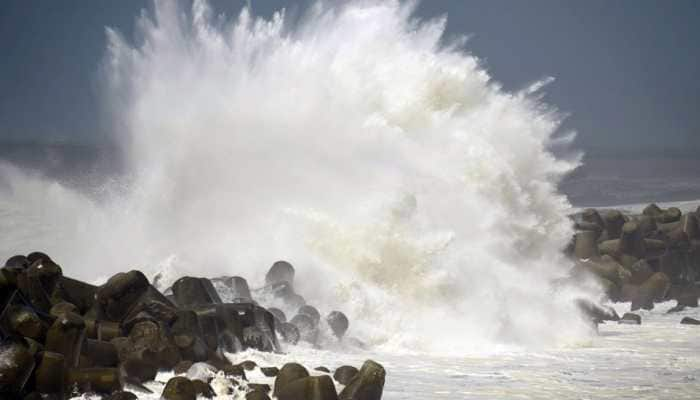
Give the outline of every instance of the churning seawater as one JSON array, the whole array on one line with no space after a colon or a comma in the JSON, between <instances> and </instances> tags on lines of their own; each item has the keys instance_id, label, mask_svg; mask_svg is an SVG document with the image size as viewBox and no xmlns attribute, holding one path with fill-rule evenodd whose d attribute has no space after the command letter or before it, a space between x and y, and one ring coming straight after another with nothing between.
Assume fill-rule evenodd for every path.
<instances>
[{"instance_id":1,"label":"churning seawater","mask_svg":"<svg viewBox=\"0 0 700 400\"><path fill-rule=\"evenodd\" d=\"M374 357L388 368L386 399L551 397L592 398L608 393L619 398L640 378L635 396L663 397L667 387L677 399L696 385L697 361L687 351L693 333L660 315L641 327L604 326L596 337L575 309L572 298L599 295L574 288L555 288L551 283L566 275L571 264L561 253L572 235L569 201L556 190L561 179L578 165L579 156L566 150L573 135L558 131L561 115L541 100L542 81L514 93L504 91L466 50L466 40L444 40L445 19L423 21L414 16L414 4L395 1L319 2L293 21L281 11L268 20L254 17L246 9L236 18L216 15L205 1L195 0L189 8L186 2L157 1L139 17L134 36L107 29L107 50L101 70L103 101L125 171L104 184L76 190L42 176L0 164L0 254L7 256L42 249L61 265L65 275L100 283L116 272L139 267L150 276L167 270L167 277L239 275L258 287L272 262L285 258L297 267L296 290L323 313L337 308L350 316L350 334L368 344L370 353L342 348L323 350L291 348L289 355L242 355L276 360L283 358L333 367Z\"/></svg>"}]
</instances>

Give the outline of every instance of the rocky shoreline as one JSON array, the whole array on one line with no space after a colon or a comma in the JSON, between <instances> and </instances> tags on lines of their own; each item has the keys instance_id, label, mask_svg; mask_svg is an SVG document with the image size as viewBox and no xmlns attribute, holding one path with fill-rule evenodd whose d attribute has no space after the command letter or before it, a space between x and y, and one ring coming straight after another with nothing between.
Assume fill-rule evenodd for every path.
<instances>
[{"instance_id":1,"label":"rocky shoreline","mask_svg":"<svg viewBox=\"0 0 700 400\"><path fill-rule=\"evenodd\" d=\"M295 344L301 340L318 346L321 329L332 332L336 340L349 340L344 337L349 325L347 317L341 311L332 311L325 318L294 291L294 267L286 261L280 261L273 264L266 276L266 285L258 292L280 300L298 312L290 320L281 309L261 307L254 299L245 279L238 276L215 278L181 277L162 293L138 270L115 274L99 287L64 276L62 268L45 253L36 252L11 257L0 271L0 399L64 399L92 392L111 400L136 399L137 395L124 389L149 394L153 392L143 384L154 380L159 371L173 371L176 376L168 380L160 396L168 400L192 400L201 396L208 398L236 393L247 400L265 400L273 396L280 400L381 400L386 372L380 364L368 359L361 367L343 366L332 372L323 366L311 371L296 362L277 366L259 366L251 360L234 365L225 355L252 349L265 352L282 352L282 343ZM273 386L248 380L246 373L254 370L274 379ZM230 302L223 302L214 285L225 288Z\"/></svg>"},{"instance_id":2,"label":"rocky shoreline","mask_svg":"<svg viewBox=\"0 0 700 400\"><path fill-rule=\"evenodd\" d=\"M626 214L616 209L598 210L590 208L572 216L576 232L566 252L576 261L570 279L577 282L592 280L605 291L605 300L630 303L630 312L620 317L611 309L583 300L579 302L580 308L595 322L610 320L621 323L640 324L642 319L635 311L653 309L655 303L672 300L678 302L669 312L677 312L689 307L697 307L700 290L700 206L693 212L684 213L674 206L664 210L655 204L650 204L639 214ZM687 317L679 321L684 324L700 324L697 320Z\"/></svg>"},{"instance_id":3,"label":"rocky shoreline","mask_svg":"<svg viewBox=\"0 0 700 400\"><path fill-rule=\"evenodd\" d=\"M139 270L115 274L99 287L65 276L61 267L45 253L12 256L0 270L0 399L65 399L90 392L112 400L136 399L139 394L156 395L168 400L184 400L230 395L251 400L277 399L284 400L380 400L387 371L377 362L368 359L362 366L342 366L332 371L322 366L305 366L291 361L282 365L258 365L250 360L234 363L226 356L252 349L263 352L283 353L283 345L304 342L320 348L324 334L336 340L361 345L358 340L345 336L351 321L339 310L323 315L294 290L294 266L283 260L271 265L263 287L251 291L245 278L238 276L207 278L184 276L165 287L159 274L151 281ZM621 211L588 209L571 216L576 232L566 252L575 262L566 283L584 286L587 282L604 289L605 295L600 301L577 300L578 309L594 324L611 321L623 324L642 324L641 316L634 311L653 309L655 303L671 300L678 302L669 312L697 306L700 295L700 210L684 213L677 208L662 209L652 203L639 214L627 214ZM155 393L146 386L162 371L171 371L175 375L165 382L161 393ZM621 317L611 308L601 305L604 301L630 302L630 311ZM257 300L273 298L295 313L290 319L281 308L261 306ZM679 323L698 326L700 321L686 316ZM266 377L265 383L255 379L255 375Z\"/></svg>"}]
</instances>

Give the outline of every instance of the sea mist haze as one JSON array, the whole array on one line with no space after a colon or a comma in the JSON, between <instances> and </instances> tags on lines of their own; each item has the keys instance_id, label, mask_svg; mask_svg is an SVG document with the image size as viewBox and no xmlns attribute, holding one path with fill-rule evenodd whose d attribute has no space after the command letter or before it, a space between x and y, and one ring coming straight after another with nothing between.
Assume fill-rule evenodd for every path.
<instances>
[{"instance_id":1,"label":"sea mist haze","mask_svg":"<svg viewBox=\"0 0 700 400\"><path fill-rule=\"evenodd\" d=\"M114 134L106 166L88 159L91 170L71 171L69 179L8 163L0 163L0 255L43 250L59 263L66 274L99 284L118 271L139 268L151 278L159 274L164 287L180 276L244 275L253 287L262 286L266 270L275 260L286 259L296 267L296 289L323 312L342 310L351 319L349 334L367 344L369 351L340 344L330 350L289 348L289 355L244 354L240 356L265 361L295 359L338 366L342 359L376 358L388 368L386 399L453 398L505 398L544 388L533 397L621 395L625 387L604 379L607 369L672 357L661 369L671 377L660 383L673 398L689 398L700 374L700 362L685 353L698 350L687 329L644 330L645 340L664 340L672 334L678 342L663 355L636 353L646 342L626 327L601 328L600 338L580 316L571 299L601 295L596 288L579 289L553 284L566 275L572 263L562 254L572 235L570 199L557 188L581 164L582 156L570 146L574 134L559 129L563 115L541 99L549 80L534 82L521 91L505 91L470 52L468 40L444 39L445 19L420 20L414 14L416 4L397 2L350 2L332 6L319 2L293 21L282 10L268 20L254 16L246 9L233 18L214 14L206 1L196 0L190 9L177 2L155 1L153 9L138 16L136 35L107 28L107 47L99 75L104 77L101 95ZM620 372L621 379L656 378L632 365L634 371ZM605 352L627 346L630 354L616 358ZM657 310L643 316L661 321L665 316ZM641 388L634 396L643 397L655 393Z\"/></svg>"}]
</instances>

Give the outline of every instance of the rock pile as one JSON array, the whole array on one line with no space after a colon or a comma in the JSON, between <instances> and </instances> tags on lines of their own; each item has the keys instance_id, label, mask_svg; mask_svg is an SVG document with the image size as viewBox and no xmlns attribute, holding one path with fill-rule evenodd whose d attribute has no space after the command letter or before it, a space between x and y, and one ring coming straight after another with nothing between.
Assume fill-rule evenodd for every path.
<instances>
[{"instance_id":1,"label":"rock pile","mask_svg":"<svg viewBox=\"0 0 700 400\"><path fill-rule=\"evenodd\" d=\"M683 214L678 208L663 209L652 203L638 215L627 215L617 210L604 210L588 209L573 216L576 232L568 252L577 261L572 274L575 279L592 275L603 288L608 298L614 302L631 302L631 311L642 309L651 310L658 301L677 300L675 311L688 307L697 307L700 294L700 210Z\"/></svg>"},{"instance_id":2,"label":"rock pile","mask_svg":"<svg viewBox=\"0 0 700 400\"><path fill-rule=\"evenodd\" d=\"M222 374L234 385L244 384L245 370L256 367L254 363L232 364L224 354L251 349L268 352L281 352L283 343L295 343L301 339L315 344L322 322L341 340L350 325L343 312L333 311L324 319L316 308L308 304L293 289L294 268L288 262L279 261L270 268L263 291L280 298L299 311L288 321L282 310L262 307L254 300L246 280L237 276L219 278L181 277L164 294L154 287L142 272L135 270L116 274L101 286L95 286L64 276L62 268L45 253L12 256L0 271L0 398L39 398L62 399L81 393L108 394L110 399L133 399L135 395L123 391L125 383L148 392L143 383L154 380L159 371L170 370L180 373L204 368ZM311 377L303 366L296 364L265 368L265 376L277 376L274 389L278 399L381 399L385 372L379 364L369 361L351 377L347 372L340 372L339 379L345 387L338 398L333 379L328 375ZM194 399L198 396L211 397L215 394L209 382L177 375L168 382L162 394L164 399ZM266 399L271 395L269 386L246 383L247 399ZM213 283L227 286L232 302L223 302Z\"/></svg>"}]
</instances>

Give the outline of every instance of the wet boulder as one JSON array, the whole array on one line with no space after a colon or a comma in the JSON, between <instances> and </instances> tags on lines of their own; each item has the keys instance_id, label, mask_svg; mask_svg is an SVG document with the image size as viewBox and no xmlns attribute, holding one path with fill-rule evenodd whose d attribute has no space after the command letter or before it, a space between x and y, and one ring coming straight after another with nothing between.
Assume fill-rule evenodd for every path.
<instances>
[{"instance_id":1,"label":"wet boulder","mask_svg":"<svg viewBox=\"0 0 700 400\"><path fill-rule=\"evenodd\" d=\"M625 217L620 211L616 210L611 210L606 213L604 218L606 227L607 239L616 239L620 238L622 230L623 225L627 222Z\"/></svg>"},{"instance_id":2,"label":"wet boulder","mask_svg":"<svg viewBox=\"0 0 700 400\"><path fill-rule=\"evenodd\" d=\"M618 321L620 318L616 311L613 308L597 304L589 300L583 299L578 299L576 302L577 307L582 313L585 316L589 319L597 323L605 321Z\"/></svg>"},{"instance_id":3,"label":"wet boulder","mask_svg":"<svg viewBox=\"0 0 700 400\"><path fill-rule=\"evenodd\" d=\"M243 278L239 276L233 276L220 279L223 285L228 289L229 293L228 297L231 298L231 302L237 303L238 302L243 302L248 303L252 302L252 297L247 281Z\"/></svg>"},{"instance_id":4,"label":"wet boulder","mask_svg":"<svg viewBox=\"0 0 700 400\"><path fill-rule=\"evenodd\" d=\"M280 370L275 380L274 387L274 396L279 398L279 393L283 390L291 383L296 380L308 377L309 374L305 367L297 363L286 363Z\"/></svg>"},{"instance_id":5,"label":"wet boulder","mask_svg":"<svg viewBox=\"0 0 700 400\"><path fill-rule=\"evenodd\" d=\"M645 243L641 234L639 227L636 222L629 221L625 223L622 228L619 245L619 251L623 254L627 254L635 257L639 259L644 257L646 251L645 247Z\"/></svg>"},{"instance_id":6,"label":"wet boulder","mask_svg":"<svg viewBox=\"0 0 700 400\"><path fill-rule=\"evenodd\" d=\"M82 354L88 359L90 367L115 367L118 365L119 359L117 348L114 344L110 342L91 339L86 339L82 347Z\"/></svg>"},{"instance_id":7,"label":"wet boulder","mask_svg":"<svg viewBox=\"0 0 700 400\"><path fill-rule=\"evenodd\" d=\"M0 364L0 393L11 395L19 395L22 391L30 377L35 367L35 358L27 348L18 343L10 342L0 343L0 357L3 361Z\"/></svg>"},{"instance_id":8,"label":"wet boulder","mask_svg":"<svg viewBox=\"0 0 700 400\"><path fill-rule=\"evenodd\" d=\"M123 390L123 381L119 370L115 368L74 368L68 370L66 374L66 378L65 382L68 387L77 388L81 393L92 392L108 394Z\"/></svg>"},{"instance_id":9,"label":"wet boulder","mask_svg":"<svg viewBox=\"0 0 700 400\"><path fill-rule=\"evenodd\" d=\"M359 373L358 369L352 366L345 365L338 368L334 371L333 378L339 383L343 385L348 385L353 378Z\"/></svg>"},{"instance_id":10,"label":"wet boulder","mask_svg":"<svg viewBox=\"0 0 700 400\"><path fill-rule=\"evenodd\" d=\"M7 308L3 316L4 321L1 322L7 325L14 334L43 342L47 327L40 317L30 308L26 306L17 304L10 304Z\"/></svg>"},{"instance_id":11,"label":"wet boulder","mask_svg":"<svg viewBox=\"0 0 700 400\"><path fill-rule=\"evenodd\" d=\"M652 276L654 272L647 260L641 259L635 263L629 268L630 276L629 283L636 285L640 285Z\"/></svg>"},{"instance_id":12,"label":"wet boulder","mask_svg":"<svg viewBox=\"0 0 700 400\"><path fill-rule=\"evenodd\" d=\"M297 344L301 337L299 330L296 326L290 323L286 322L276 327L276 330L279 334L284 342L291 344Z\"/></svg>"},{"instance_id":13,"label":"wet boulder","mask_svg":"<svg viewBox=\"0 0 700 400\"><path fill-rule=\"evenodd\" d=\"M695 319L690 317L684 317L681 321L680 323L682 324L689 325L700 325L700 320Z\"/></svg>"},{"instance_id":14,"label":"wet boulder","mask_svg":"<svg viewBox=\"0 0 700 400\"><path fill-rule=\"evenodd\" d=\"M63 276L60 278L53 294L54 299L72 304L78 309L78 313L83 314L85 313L93 307L98 287L84 282Z\"/></svg>"},{"instance_id":15,"label":"wet boulder","mask_svg":"<svg viewBox=\"0 0 700 400\"><path fill-rule=\"evenodd\" d=\"M263 351L279 351L279 345L275 332L274 316L264 308L250 303L236 303L232 304L222 304L215 306L217 320L217 324L221 330L219 334L221 339L231 338L228 340L219 340L219 343L225 351L234 352L251 348Z\"/></svg>"},{"instance_id":16,"label":"wet boulder","mask_svg":"<svg viewBox=\"0 0 700 400\"><path fill-rule=\"evenodd\" d=\"M279 368L275 367L261 367L261 372L267 377L276 377L279 372Z\"/></svg>"},{"instance_id":17,"label":"wet boulder","mask_svg":"<svg viewBox=\"0 0 700 400\"><path fill-rule=\"evenodd\" d=\"M182 277L173 284L172 290L175 300L179 307L184 308L189 308L202 305L218 304L222 302L219 296L210 280L206 278L186 277Z\"/></svg>"},{"instance_id":18,"label":"wet boulder","mask_svg":"<svg viewBox=\"0 0 700 400\"><path fill-rule=\"evenodd\" d=\"M138 400L138 397L134 394L130 392L126 391L118 391L113 393L109 396L104 399L107 400Z\"/></svg>"},{"instance_id":19,"label":"wet boulder","mask_svg":"<svg viewBox=\"0 0 700 400\"><path fill-rule=\"evenodd\" d=\"M331 311L326 318L327 323L336 337L342 338L347 331L349 327L349 321L345 314L339 311Z\"/></svg>"},{"instance_id":20,"label":"wet boulder","mask_svg":"<svg viewBox=\"0 0 700 400\"><path fill-rule=\"evenodd\" d=\"M649 310L654 307L654 302L661 301L664 299L670 287L670 280L667 275L662 272L655 273L642 284L637 291L636 295L632 299L631 311L639 310L640 308Z\"/></svg>"},{"instance_id":21,"label":"wet boulder","mask_svg":"<svg viewBox=\"0 0 700 400\"><path fill-rule=\"evenodd\" d=\"M74 313L66 313L56 319L48 331L46 337L45 347L46 351L56 352L62 354L65 359L66 367L69 368L77 367L81 350L85 337L86 326L84 320L78 315Z\"/></svg>"},{"instance_id":22,"label":"wet boulder","mask_svg":"<svg viewBox=\"0 0 700 400\"><path fill-rule=\"evenodd\" d=\"M51 298L55 288L62 276L62 270L57 264L50 260L42 259L36 259L25 271L17 276L17 285L23 295L34 307L43 312L48 313L52 305Z\"/></svg>"},{"instance_id":23,"label":"wet boulder","mask_svg":"<svg viewBox=\"0 0 700 400\"><path fill-rule=\"evenodd\" d=\"M254 391L248 392L245 397L245 400L270 400L270 398L266 392L255 390Z\"/></svg>"},{"instance_id":24,"label":"wet boulder","mask_svg":"<svg viewBox=\"0 0 700 400\"><path fill-rule=\"evenodd\" d=\"M277 308L271 307L266 309L274 316L276 325L286 322L287 322L287 319L285 313L281 310Z\"/></svg>"},{"instance_id":25,"label":"wet boulder","mask_svg":"<svg viewBox=\"0 0 700 400\"><path fill-rule=\"evenodd\" d=\"M282 282L286 282L293 286L294 281L295 271L293 266L289 262L285 261L276 261L271 267L267 273L265 279L268 285Z\"/></svg>"},{"instance_id":26,"label":"wet boulder","mask_svg":"<svg viewBox=\"0 0 700 400\"><path fill-rule=\"evenodd\" d=\"M384 368L379 364L371 360L366 360L358 373L348 384L339 395L339 399L344 400L380 400L382 396L386 373Z\"/></svg>"},{"instance_id":27,"label":"wet boulder","mask_svg":"<svg viewBox=\"0 0 700 400\"><path fill-rule=\"evenodd\" d=\"M69 312L77 314L80 314L80 310L73 304L68 302L63 301L58 303L54 304L50 310L49 314L55 317L59 317L64 314Z\"/></svg>"},{"instance_id":28,"label":"wet boulder","mask_svg":"<svg viewBox=\"0 0 700 400\"><path fill-rule=\"evenodd\" d=\"M294 316L290 322L293 325L298 329L300 335L300 339L307 342L311 343L315 343L317 338L318 334L317 324L315 323L314 319L306 314L298 314Z\"/></svg>"},{"instance_id":29,"label":"wet boulder","mask_svg":"<svg viewBox=\"0 0 700 400\"><path fill-rule=\"evenodd\" d=\"M325 374L320 376L311 376L298 379L288 383L285 387L278 392L277 397L278 400L337 400L338 396L331 378Z\"/></svg>"},{"instance_id":30,"label":"wet boulder","mask_svg":"<svg viewBox=\"0 0 700 400\"><path fill-rule=\"evenodd\" d=\"M313 321L316 326L319 324L321 317L320 312L314 307L310 305L303 305L298 309L297 313L300 314L304 314L310 317Z\"/></svg>"},{"instance_id":31,"label":"wet boulder","mask_svg":"<svg viewBox=\"0 0 700 400\"><path fill-rule=\"evenodd\" d=\"M105 319L112 321L120 321L125 317L141 296L150 286L148 281L144 274L139 271L133 270L126 273L119 273L113 276L101 287L97 291L96 296L96 300L100 307Z\"/></svg>"},{"instance_id":32,"label":"wet boulder","mask_svg":"<svg viewBox=\"0 0 700 400\"><path fill-rule=\"evenodd\" d=\"M642 317L637 314L631 313L624 313L622 317L618 322L620 324L633 324L637 325L641 324L641 318Z\"/></svg>"},{"instance_id":33,"label":"wet boulder","mask_svg":"<svg viewBox=\"0 0 700 400\"><path fill-rule=\"evenodd\" d=\"M197 395L195 386L192 381L184 377L172 377L167 383L162 393L161 398L165 400L196 400Z\"/></svg>"},{"instance_id":34,"label":"wet boulder","mask_svg":"<svg viewBox=\"0 0 700 400\"><path fill-rule=\"evenodd\" d=\"M59 394L62 396L64 392L64 371L66 370L65 359L63 355L59 353L51 352L46 351L42 353L39 359L39 363L35 375L35 389L39 392L45 394Z\"/></svg>"},{"instance_id":35,"label":"wet boulder","mask_svg":"<svg viewBox=\"0 0 700 400\"><path fill-rule=\"evenodd\" d=\"M597 242L599 234L593 231L579 231L574 236L574 254L576 258L581 260L586 259L595 259L599 257L599 252Z\"/></svg>"}]
</instances>

